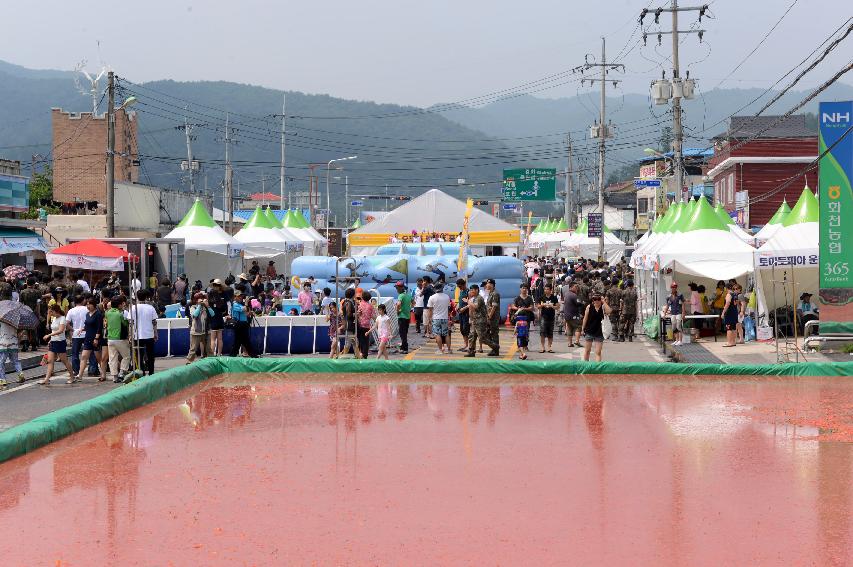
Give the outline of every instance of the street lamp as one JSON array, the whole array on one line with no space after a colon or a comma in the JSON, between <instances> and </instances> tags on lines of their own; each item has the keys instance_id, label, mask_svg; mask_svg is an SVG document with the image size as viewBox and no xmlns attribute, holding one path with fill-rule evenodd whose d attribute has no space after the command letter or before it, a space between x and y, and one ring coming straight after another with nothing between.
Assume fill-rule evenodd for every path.
<instances>
[{"instance_id":1,"label":"street lamp","mask_svg":"<svg viewBox=\"0 0 853 567\"><path fill-rule=\"evenodd\" d=\"M329 160L327 167L326 185L327 197L326 226L326 239L329 240L330 228L330 183L330 171L332 163L351 160L357 159L358 156L348 156L350 157L338 158Z\"/></svg>"}]
</instances>

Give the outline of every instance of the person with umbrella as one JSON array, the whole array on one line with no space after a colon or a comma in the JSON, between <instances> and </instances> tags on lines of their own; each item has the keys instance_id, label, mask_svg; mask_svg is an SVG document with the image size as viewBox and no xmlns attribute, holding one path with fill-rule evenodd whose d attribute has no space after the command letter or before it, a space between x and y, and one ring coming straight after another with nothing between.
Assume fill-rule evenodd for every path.
<instances>
[{"instance_id":1,"label":"person with umbrella","mask_svg":"<svg viewBox=\"0 0 853 567\"><path fill-rule=\"evenodd\" d=\"M10 361L14 364L17 375L17 381L20 383L24 382L24 377L21 364L18 357L19 349L18 335L17 330L6 322L0 321L0 390L7 387L5 367L6 362Z\"/></svg>"},{"instance_id":2,"label":"person with umbrella","mask_svg":"<svg viewBox=\"0 0 853 567\"><path fill-rule=\"evenodd\" d=\"M14 365L17 372L17 378L19 383L24 381L21 365L18 358L19 349L18 334L19 329L35 329L39 322L38 318L30 308L18 302L3 299L0 303L0 388L6 387L5 372L5 363L10 360Z\"/></svg>"}]
</instances>

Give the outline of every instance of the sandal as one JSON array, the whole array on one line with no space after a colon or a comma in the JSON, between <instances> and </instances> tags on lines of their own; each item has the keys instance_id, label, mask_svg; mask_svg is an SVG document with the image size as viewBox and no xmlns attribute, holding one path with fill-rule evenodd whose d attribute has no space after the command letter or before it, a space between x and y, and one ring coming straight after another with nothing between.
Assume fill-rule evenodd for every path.
<instances>
[{"instance_id":1,"label":"sandal","mask_svg":"<svg viewBox=\"0 0 853 567\"><path fill-rule=\"evenodd\" d=\"M37 382L39 385L49 386L50 384L50 380L45 378L45 379L42 380Z\"/></svg>"},{"instance_id":2,"label":"sandal","mask_svg":"<svg viewBox=\"0 0 853 567\"><path fill-rule=\"evenodd\" d=\"M106 377L105 376L101 376L98 378L98 382L102 382L106 381Z\"/></svg>"},{"instance_id":3,"label":"sandal","mask_svg":"<svg viewBox=\"0 0 853 567\"><path fill-rule=\"evenodd\" d=\"M543 353L547 352L543 349L539 351L539 353Z\"/></svg>"},{"instance_id":4,"label":"sandal","mask_svg":"<svg viewBox=\"0 0 853 567\"><path fill-rule=\"evenodd\" d=\"M555 351L551 349L547 349L549 350L546 352L550 353L554 353Z\"/></svg>"}]
</instances>

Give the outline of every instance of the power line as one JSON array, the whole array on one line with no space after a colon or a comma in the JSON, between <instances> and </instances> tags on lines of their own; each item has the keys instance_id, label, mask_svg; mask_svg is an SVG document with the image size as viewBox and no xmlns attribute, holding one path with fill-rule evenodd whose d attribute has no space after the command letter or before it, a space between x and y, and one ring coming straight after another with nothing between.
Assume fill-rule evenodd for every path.
<instances>
[{"instance_id":1,"label":"power line","mask_svg":"<svg viewBox=\"0 0 853 567\"><path fill-rule=\"evenodd\" d=\"M712 90L717 88L736 72L766 41L793 8L797 4L799 0L793 0L793 1L781 16L767 32L751 51L723 78L719 82Z\"/></svg>"}]
</instances>

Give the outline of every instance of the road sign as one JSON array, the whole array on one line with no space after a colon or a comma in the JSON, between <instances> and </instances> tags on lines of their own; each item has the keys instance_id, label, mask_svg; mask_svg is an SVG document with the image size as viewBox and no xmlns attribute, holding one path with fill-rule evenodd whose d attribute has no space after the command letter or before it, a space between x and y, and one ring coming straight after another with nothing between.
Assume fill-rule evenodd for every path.
<instances>
[{"instance_id":1,"label":"road sign","mask_svg":"<svg viewBox=\"0 0 853 567\"><path fill-rule=\"evenodd\" d=\"M503 203L502 206L502 210L505 211L516 211L520 208L518 203Z\"/></svg>"},{"instance_id":2,"label":"road sign","mask_svg":"<svg viewBox=\"0 0 853 567\"><path fill-rule=\"evenodd\" d=\"M587 236L591 238L598 238L602 236L603 224L603 213L588 213L587 219L588 225Z\"/></svg>"},{"instance_id":3,"label":"road sign","mask_svg":"<svg viewBox=\"0 0 853 567\"><path fill-rule=\"evenodd\" d=\"M521 169L503 169L503 180L502 201L553 201L556 197L556 169L550 168L525 168Z\"/></svg>"},{"instance_id":4,"label":"road sign","mask_svg":"<svg viewBox=\"0 0 853 567\"><path fill-rule=\"evenodd\" d=\"M359 200L354 200L350 202L351 207L361 207L364 205L363 201Z\"/></svg>"},{"instance_id":5,"label":"road sign","mask_svg":"<svg viewBox=\"0 0 853 567\"><path fill-rule=\"evenodd\" d=\"M661 180L657 179L634 179L634 186L638 188L641 187L661 187Z\"/></svg>"}]
</instances>

